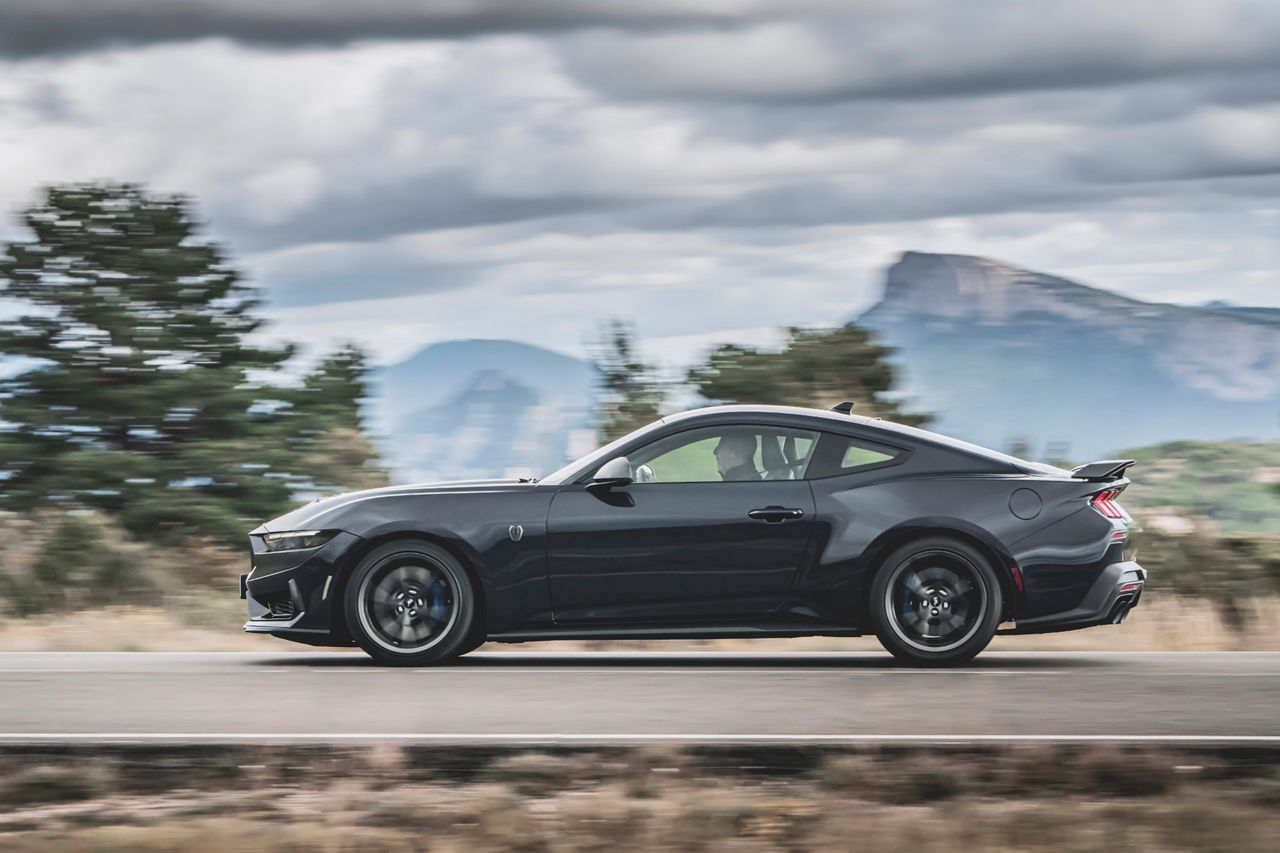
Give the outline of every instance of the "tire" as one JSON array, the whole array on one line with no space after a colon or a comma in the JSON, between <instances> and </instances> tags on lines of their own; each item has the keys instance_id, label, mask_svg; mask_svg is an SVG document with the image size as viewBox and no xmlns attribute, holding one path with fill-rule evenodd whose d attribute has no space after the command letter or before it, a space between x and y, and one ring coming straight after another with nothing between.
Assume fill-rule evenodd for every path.
<instances>
[{"instance_id":1,"label":"tire","mask_svg":"<svg viewBox=\"0 0 1280 853\"><path fill-rule=\"evenodd\" d=\"M471 631L464 643L462 643L456 654L458 656L464 656L476 650L486 643L488 639L485 629L483 616L481 615L474 619L474 623Z\"/></svg>"},{"instance_id":2,"label":"tire","mask_svg":"<svg viewBox=\"0 0 1280 853\"><path fill-rule=\"evenodd\" d=\"M400 666L435 665L458 656L472 638L477 609L475 589L466 569L454 556L441 547L421 541L407 540L387 543L372 550L357 564L346 586L344 609L350 632L358 645L378 663Z\"/></svg>"},{"instance_id":3,"label":"tire","mask_svg":"<svg viewBox=\"0 0 1280 853\"><path fill-rule=\"evenodd\" d=\"M989 644L999 624L1003 606L1001 585L990 562L975 547L948 537L927 537L909 543L892 552L876 572L871 585L869 607L871 623L881 644L899 660L918 666L953 666L969 661Z\"/></svg>"}]
</instances>

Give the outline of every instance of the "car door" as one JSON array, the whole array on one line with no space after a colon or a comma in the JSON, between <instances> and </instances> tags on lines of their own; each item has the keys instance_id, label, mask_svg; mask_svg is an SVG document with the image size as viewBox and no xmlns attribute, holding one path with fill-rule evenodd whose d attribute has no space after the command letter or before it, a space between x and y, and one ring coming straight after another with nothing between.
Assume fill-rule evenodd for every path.
<instances>
[{"instance_id":1,"label":"car door","mask_svg":"<svg viewBox=\"0 0 1280 853\"><path fill-rule=\"evenodd\" d=\"M766 616L786 602L788 590L808 556L816 514L812 492L803 476L817 433L764 426L734 425L698 428L662 438L628 455L637 481L605 489L577 483L563 487L553 499L548 516L548 570L553 609L557 623L587 623L600 620L668 622L741 619ZM727 441L743 446L747 437L756 444L748 461L734 466L723 450Z\"/></svg>"}]
</instances>

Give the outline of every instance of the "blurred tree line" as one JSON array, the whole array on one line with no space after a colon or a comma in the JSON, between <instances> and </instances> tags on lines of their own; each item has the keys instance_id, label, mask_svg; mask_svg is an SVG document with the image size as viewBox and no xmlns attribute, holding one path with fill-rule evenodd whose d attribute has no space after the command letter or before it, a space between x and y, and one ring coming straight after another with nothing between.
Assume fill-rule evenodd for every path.
<instances>
[{"instance_id":1,"label":"blurred tree line","mask_svg":"<svg viewBox=\"0 0 1280 853\"><path fill-rule=\"evenodd\" d=\"M162 590L187 585L224 585L240 565L227 546L241 547L246 530L311 494L384 485L388 480L361 422L360 402L366 395L366 356L355 346L340 347L300 374L293 346L263 346L258 291L244 282L217 245L201 237L190 200L119 183L54 186L22 217L32 239L9 244L0 255L0 297L25 307L24 315L0 321L0 356L21 359L19 373L0 378L0 594L14 613L162 601ZM679 379L667 379L640 353L631 324L615 319L602 326L596 348L602 438L608 441L660 417L677 386L690 387L708 401L818 406L852 399L858 413L922 426L929 416L902 409L889 350L863 328L791 329L777 350L723 344ZM1248 620L1246 595L1280 593L1280 551L1274 538L1248 535L1175 537L1149 533L1140 540L1153 588L1212 598L1232 626Z\"/></svg>"},{"instance_id":2,"label":"blurred tree line","mask_svg":"<svg viewBox=\"0 0 1280 853\"><path fill-rule=\"evenodd\" d=\"M594 361L598 382L598 418L601 443L608 443L661 417L666 391L655 366L641 360L636 346L634 325L620 318L614 318L601 325L599 339L595 348Z\"/></svg>"},{"instance_id":3,"label":"blurred tree line","mask_svg":"<svg viewBox=\"0 0 1280 853\"><path fill-rule=\"evenodd\" d=\"M853 324L829 329L788 328L783 346L775 351L733 344L721 345L710 352L703 363L690 369L684 379L706 400L721 403L748 403L826 408L843 401L854 401L856 414L917 426L928 424L930 415L904 411L893 393L897 373L888 360L893 348L877 344L871 331ZM663 383L656 366L643 360L639 354L633 325L615 318L602 325L594 352L600 393L598 416L602 440L611 441L660 417L672 383Z\"/></svg>"},{"instance_id":4,"label":"blurred tree line","mask_svg":"<svg viewBox=\"0 0 1280 853\"><path fill-rule=\"evenodd\" d=\"M0 355L20 358L26 369L0 381L0 510L26 514L53 507L95 511L140 540L176 544L194 536L239 545L248 527L288 509L303 494L383 484L387 478L362 427L359 403L365 395L365 356L356 346L341 347L300 378L287 374L294 346L266 347L253 339L262 326L257 290L245 283L218 246L201 237L188 198L152 194L135 185L93 183L53 186L21 218L33 239L9 244L0 255L0 297L18 302L26 314L0 322ZM53 586L59 581L57 564L73 562L72 552L34 564ZM69 549L82 549L91 523L71 520Z\"/></svg>"},{"instance_id":5,"label":"blurred tree line","mask_svg":"<svg viewBox=\"0 0 1280 853\"><path fill-rule=\"evenodd\" d=\"M1171 534L1153 530L1140 531L1136 536L1137 559L1149 573L1147 589L1172 592L1183 596L1206 599L1214 604L1225 625L1234 630L1242 630L1261 614L1253 611L1280 596L1280 538L1261 533L1221 533L1198 529L1187 534ZM1142 613L1139 605L1135 619Z\"/></svg>"}]
</instances>

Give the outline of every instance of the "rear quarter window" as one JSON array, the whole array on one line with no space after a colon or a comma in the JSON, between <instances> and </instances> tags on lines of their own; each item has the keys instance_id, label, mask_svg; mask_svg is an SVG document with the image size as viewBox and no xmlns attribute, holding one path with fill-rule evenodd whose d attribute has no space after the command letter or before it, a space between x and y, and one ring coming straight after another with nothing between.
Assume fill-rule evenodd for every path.
<instances>
[{"instance_id":1,"label":"rear quarter window","mask_svg":"<svg viewBox=\"0 0 1280 853\"><path fill-rule=\"evenodd\" d=\"M817 479L851 473L892 463L907 451L858 438L824 433L809 469L807 479Z\"/></svg>"},{"instance_id":2,"label":"rear quarter window","mask_svg":"<svg viewBox=\"0 0 1280 853\"><path fill-rule=\"evenodd\" d=\"M897 454L882 448L878 449L850 441L841 460L840 466L842 470L851 469L887 461L894 459Z\"/></svg>"}]
</instances>

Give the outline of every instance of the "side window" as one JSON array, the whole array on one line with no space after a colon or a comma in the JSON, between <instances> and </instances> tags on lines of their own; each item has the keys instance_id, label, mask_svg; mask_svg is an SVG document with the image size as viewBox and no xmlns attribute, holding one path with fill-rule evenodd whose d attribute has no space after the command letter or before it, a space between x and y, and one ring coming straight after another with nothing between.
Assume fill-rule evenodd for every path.
<instances>
[{"instance_id":1,"label":"side window","mask_svg":"<svg viewBox=\"0 0 1280 853\"><path fill-rule=\"evenodd\" d=\"M894 458L896 453L885 448L868 445L853 441L848 442L840 463L841 470L846 470L888 461Z\"/></svg>"},{"instance_id":2,"label":"side window","mask_svg":"<svg viewBox=\"0 0 1280 853\"><path fill-rule=\"evenodd\" d=\"M701 430L699 435L668 449L661 449L658 455L646 461L644 452L632 455L631 462L638 467L648 466L649 472L640 471L637 480L641 482L711 482L720 480L715 459L715 447L719 440L718 436L701 434Z\"/></svg>"},{"instance_id":3,"label":"side window","mask_svg":"<svg viewBox=\"0 0 1280 853\"><path fill-rule=\"evenodd\" d=\"M661 439L629 454L636 482L654 482L675 483L803 479L817 441L818 432L763 426L732 425L694 429Z\"/></svg>"},{"instance_id":4,"label":"side window","mask_svg":"<svg viewBox=\"0 0 1280 853\"><path fill-rule=\"evenodd\" d=\"M835 476L886 463L897 458L904 452L898 449L868 441L863 439L824 433L808 473L808 479L814 479Z\"/></svg>"}]
</instances>

